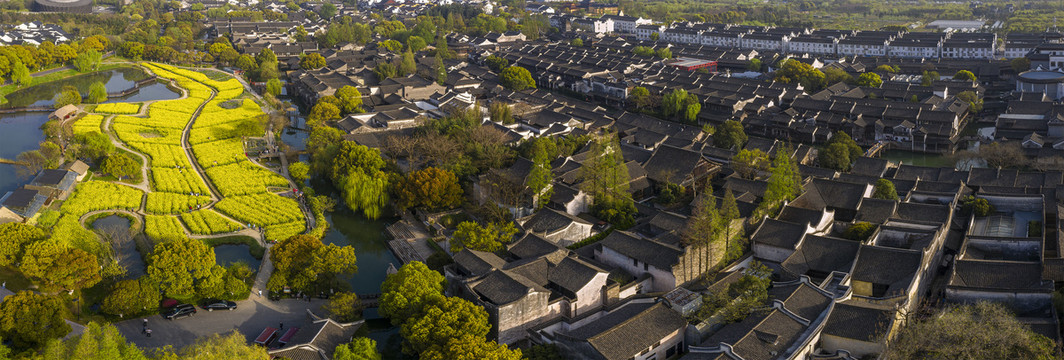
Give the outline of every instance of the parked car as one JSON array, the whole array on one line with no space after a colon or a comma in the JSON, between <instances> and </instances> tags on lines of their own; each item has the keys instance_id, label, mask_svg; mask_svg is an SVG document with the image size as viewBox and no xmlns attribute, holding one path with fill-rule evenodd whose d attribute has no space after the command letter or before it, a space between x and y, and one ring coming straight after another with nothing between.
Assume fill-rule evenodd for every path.
<instances>
[{"instance_id":1,"label":"parked car","mask_svg":"<svg viewBox=\"0 0 1064 360\"><path fill-rule=\"evenodd\" d=\"M186 317L194 315L197 311L193 305L189 304L179 304L164 313L163 317L169 320L173 320L179 318Z\"/></svg>"},{"instance_id":2,"label":"parked car","mask_svg":"<svg viewBox=\"0 0 1064 360\"><path fill-rule=\"evenodd\" d=\"M210 312L214 310L233 310L237 308L237 304L235 302L215 299L207 299L202 304L201 308L206 310Z\"/></svg>"}]
</instances>

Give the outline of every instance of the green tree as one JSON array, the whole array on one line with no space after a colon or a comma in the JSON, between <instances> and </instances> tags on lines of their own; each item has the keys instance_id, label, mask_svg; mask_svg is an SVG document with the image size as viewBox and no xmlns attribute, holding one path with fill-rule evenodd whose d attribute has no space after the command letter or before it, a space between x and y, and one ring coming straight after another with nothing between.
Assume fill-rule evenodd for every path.
<instances>
[{"instance_id":1,"label":"green tree","mask_svg":"<svg viewBox=\"0 0 1064 360\"><path fill-rule=\"evenodd\" d=\"M536 141L533 145L533 165L525 180L525 184L531 191L535 207L541 207L545 202L540 199L549 199L554 190L551 184L553 177L552 169L550 162L552 158L545 147L546 141Z\"/></svg>"},{"instance_id":2,"label":"green tree","mask_svg":"<svg viewBox=\"0 0 1064 360\"><path fill-rule=\"evenodd\" d=\"M399 69L395 65L391 63L384 62L378 64L374 71L374 72L380 82L387 79L397 77L399 74Z\"/></svg>"},{"instance_id":3,"label":"green tree","mask_svg":"<svg viewBox=\"0 0 1064 360\"><path fill-rule=\"evenodd\" d=\"M662 114L667 117L671 117L684 111L685 102L689 95L687 91L683 89L676 89L663 96L662 101Z\"/></svg>"},{"instance_id":4,"label":"green tree","mask_svg":"<svg viewBox=\"0 0 1064 360\"><path fill-rule=\"evenodd\" d=\"M936 71L925 70L922 74L921 81L921 86L932 86L934 81L938 81L940 78L940 74Z\"/></svg>"},{"instance_id":5,"label":"green tree","mask_svg":"<svg viewBox=\"0 0 1064 360\"><path fill-rule=\"evenodd\" d=\"M369 148L351 141L345 141L341 143L336 156L332 161L332 178L341 190L344 199L350 209L354 211L362 211L367 218L375 219L382 215L383 211L389 200L389 180L382 170L385 164L380 155L380 150Z\"/></svg>"},{"instance_id":6,"label":"green tree","mask_svg":"<svg viewBox=\"0 0 1064 360\"><path fill-rule=\"evenodd\" d=\"M877 66L874 70L874 72L886 75L887 74L894 74L899 72L900 68L899 67L895 65L890 65L884 64Z\"/></svg>"},{"instance_id":7,"label":"green tree","mask_svg":"<svg viewBox=\"0 0 1064 360\"><path fill-rule=\"evenodd\" d=\"M485 340L484 338L467 334L463 334L458 337L447 340L446 344L442 346L438 345L433 346L421 354L420 359L425 360L467 360L480 359L503 360L518 360L522 359L521 349L512 350L507 346L492 340Z\"/></svg>"},{"instance_id":8,"label":"green tree","mask_svg":"<svg viewBox=\"0 0 1064 360\"><path fill-rule=\"evenodd\" d=\"M707 186L699 195L692 209L692 215L687 220L683 234L687 243L699 247L703 255L700 268L702 273L712 269L717 260L714 256L714 243L718 240L721 229L720 213L717 207L716 200L711 186Z\"/></svg>"},{"instance_id":9,"label":"green tree","mask_svg":"<svg viewBox=\"0 0 1064 360\"><path fill-rule=\"evenodd\" d=\"M814 68L810 65L797 60L787 59L776 72L774 78L777 81L794 84L800 84L806 91L811 92L816 91L824 87L825 80L825 76L823 72Z\"/></svg>"},{"instance_id":10,"label":"green tree","mask_svg":"<svg viewBox=\"0 0 1064 360\"><path fill-rule=\"evenodd\" d=\"M867 222L857 222L846 229L846 230L842 236L848 239L858 241L865 241L875 232L877 225Z\"/></svg>"},{"instance_id":11,"label":"green tree","mask_svg":"<svg viewBox=\"0 0 1064 360\"><path fill-rule=\"evenodd\" d=\"M652 47L641 46L637 46L632 49L633 54L642 57L650 57L655 55L655 49Z\"/></svg>"},{"instance_id":12,"label":"green tree","mask_svg":"<svg viewBox=\"0 0 1064 360\"><path fill-rule=\"evenodd\" d=\"M118 330L114 325L101 325L91 321L80 335L65 340L53 339L48 344L41 355L43 360L64 360L68 359L101 360L109 359L120 360L136 360L147 359L144 353L135 345L129 342Z\"/></svg>"},{"instance_id":13,"label":"green tree","mask_svg":"<svg viewBox=\"0 0 1064 360\"><path fill-rule=\"evenodd\" d=\"M422 50L427 47L427 43L423 37L417 36L410 36L407 40L406 45L407 43L407 48L414 52L418 52Z\"/></svg>"},{"instance_id":14,"label":"green tree","mask_svg":"<svg viewBox=\"0 0 1064 360\"><path fill-rule=\"evenodd\" d=\"M337 105L329 102L320 101L311 108L311 111L307 118L307 125L312 129L320 127L327 121L336 120L340 119L341 111Z\"/></svg>"},{"instance_id":15,"label":"green tree","mask_svg":"<svg viewBox=\"0 0 1064 360\"><path fill-rule=\"evenodd\" d=\"M713 135L714 146L719 148L732 149L742 148L746 144L748 137L745 132L741 123L735 120L727 120L719 127Z\"/></svg>"},{"instance_id":16,"label":"green tree","mask_svg":"<svg viewBox=\"0 0 1064 360\"><path fill-rule=\"evenodd\" d=\"M656 49L655 52L655 56L659 58L665 59L669 59L673 57L672 53L670 49L666 47L662 47L664 48Z\"/></svg>"},{"instance_id":17,"label":"green tree","mask_svg":"<svg viewBox=\"0 0 1064 360\"><path fill-rule=\"evenodd\" d=\"M245 72L250 73L257 69L258 65L253 57L249 54L243 54L238 57L234 65Z\"/></svg>"},{"instance_id":18,"label":"green tree","mask_svg":"<svg viewBox=\"0 0 1064 360\"><path fill-rule=\"evenodd\" d=\"M361 107L363 103L362 95L357 88L350 86L343 86L335 92L334 96L339 100L341 110L345 113L360 113L364 112Z\"/></svg>"},{"instance_id":19,"label":"green tree","mask_svg":"<svg viewBox=\"0 0 1064 360\"><path fill-rule=\"evenodd\" d=\"M486 65L492 70L497 72L501 72L505 69L509 67L509 62L507 59L494 55L489 55L485 60Z\"/></svg>"},{"instance_id":20,"label":"green tree","mask_svg":"<svg viewBox=\"0 0 1064 360\"><path fill-rule=\"evenodd\" d=\"M870 87L877 88L881 86L883 81L879 75L874 72L867 72L862 74L856 79L855 84L858 86Z\"/></svg>"},{"instance_id":21,"label":"green tree","mask_svg":"<svg viewBox=\"0 0 1064 360\"><path fill-rule=\"evenodd\" d=\"M6 297L0 305L0 332L4 339L10 340L15 350L35 350L40 348L49 340L63 337L71 331L71 327L64 321L68 311L61 298L27 291L21 291L13 295Z\"/></svg>"},{"instance_id":22,"label":"green tree","mask_svg":"<svg viewBox=\"0 0 1064 360\"><path fill-rule=\"evenodd\" d=\"M1004 306L989 302L980 302L972 305L959 305L940 310L937 314L916 320L902 329L886 348L885 358L904 360L936 358L937 359L1033 359L1046 360L1058 358L1057 347L1052 340L1034 332L1026 325L1022 323Z\"/></svg>"},{"instance_id":23,"label":"green tree","mask_svg":"<svg viewBox=\"0 0 1064 360\"><path fill-rule=\"evenodd\" d=\"M962 80L975 82L977 79L975 75L970 71L966 70L961 70L957 72L956 72L954 76L953 77L954 80Z\"/></svg>"},{"instance_id":24,"label":"green tree","mask_svg":"<svg viewBox=\"0 0 1064 360\"><path fill-rule=\"evenodd\" d=\"M331 314L332 319L341 323L346 323L355 321L361 318L362 306L358 295L351 292L342 292L332 295L328 303L324 308Z\"/></svg>"},{"instance_id":25,"label":"green tree","mask_svg":"<svg viewBox=\"0 0 1064 360\"><path fill-rule=\"evenodd\" d=\"M107 100L108 96L105 84L99 81L90 84L88 95L84 100L90 103L101 103Z\"/></svg>"},{"instance_id":26,"label":"green tree","mask_svg":"<svg viewBox=\"0 0 1064 360\"><path fill-rule=\"evenodd\" d=\"M541 345L536 345L529 348L523 352L524 359L533 360L564 360L564 359L557 345L551 344L545 344Z\"/></svg>"},{"instance_id":27,"label":"green tree","mask_svg":"<svg viewBox=\"0 0 1064 360\"><path fill-rule=\"evenodd\" d=\"M443 61L443 57L438 53L435 57L435 68L436 82L440 85L445 85L447 78L447 69Z\"/></svg>"},{"instance_id":28,"label":"green tree","mask_svg":"<svg viewBox=\"0 0 1064 360\"><path fill-rule=\"evenodd\" d=\"M413 52L409 49L402 54L402 58L400 64L400 72L405 76L411 75L416 73L417 69L416 62L415 63Z\"/></svg>"},{"instance_id":29,"label":"green tree","mask_svg":"<svg viewBox=\"0 0 1064 360\"><path fill-rule=\"evenodd\" d=\"M501 101L493 101L489 107L490 121L502 124L512 124L514 121L511 107L508 103Z\"/></svg>"},{"instance_id":30,"label":"green tree","mask_svg":"<svg viewBox=\"0 0 1064 360\"><path fill-rule=\"evenodd\" d=\"M744 149L739 151L736 155L732 157L730 164L731 168L741 177L747 179L755 179L760 172L767 171L770 163L769 155L759 149Z\"/></svg>"},{"instance_id":31,"label":"green tree","mask_svg":"<svg viewBox=\"0 0 1064 360\"><path fill-rule=\"evenodd\" d=\"M850 157L848 150L844 144L836 142L829 144L818 152L817 160L820 166L827 168L845 172L849 170L853 161Z\"/></svg>"},{"instance_id":32,"label":"green tree","mask_svg":"<svg viewBox=\"0 0 1064 360\"><path fill-rule=\"evenodd\" d=\"M446 279L440 273L430 269L421 262L414 261L400 267L395 274L389 274L381 286L382 295L379 300L379 313L390 319L392 324L398 326L422 312L422 308L429 302L434 302L437 298L442 297Z\"/></svg>"},{"instance_id":33,"label":"green tree","mask_svg":"<svg viewBox=\"0 0 1064 360\"><path fill-rule=\"evenodd\" d=\"M979 113L983 108L983 99L977 95L974 91L968 90L969 91L964 91L956 95L957 99L969 103L969 113Z\"/></svg>"},{"instance_id":34,"label":"green tree","mask_svg":"<svg viewBox=\"0 0 1064 360\"><path fill-rule=\"evenodd\" d=\"M844 70L832 67L833 68L824 68L822 71L825 77L825 85L830 86L839 83L853 83L855 78Z\"/></svg>"},{"instance_id":35,"label":"green tree","mask_svg":"<svg viewBox=\"0 0 1064 360\"><path fill-rule=\"evenodd\" d=\"M660 35L658 32L654 32L650 34L650 37L651 41L658 41L660 37Z\"/></svg>"},{"instance_id":36,"label":"green tree","mask_svg":"<svg viewBox=\"0 0 1064 360\"><path fill-rule=\"evenodd\" d=\"M270 258L275 266L275 273L283 276L293 288L301 290L309 290L312 285L317 282L326 282L340 274L351 274L357 272L356 257L353 249L349 246L340 247L334 244L325 245L316 237L309 235L296 235L282 241L271 249Z\"/></svg>"},{"instance_id":37,"label":"green tree","mask_svg":"<svg viewBox=\"0 0 1064 360\"><path fill-rule=\"evenodd\" d=\"M983 217L987 216L995 211L994 207L986 198L979 198L969 195L962 199L962 205L961 209L963 214L969 215L973 214L978 217Z\"/></svg>"},{"instance_id":38,"label":"green tree","mask_svg":"<svg viewBox=\"0 0 1064 360\"><path fill-rule=\"evenodd\" d=\"M848 152L851 159L855 160L860 157L864 155L864 151L853 139L850 135L843 131L839 131L834 134L834 136L826 143L830 144L839 143L843 144L846 148Z\"/></svg>"},{"instance_id":39,"label":"green tree","mask_svg":"<svg viewBox=\"0 0 1064 360\"><path fill-rule=\"evenodd\" d=\"M326 62L324 58L321 54L315 53L310 53L304 55L300 57L300 68L307 70L319 69L325 66Z\"/></svg>"},{"instance_id":40,"label":"green tree","mask_svg":"<svg viewBox=\"0 0 1064 360\"><path fill-rule=\"evenodd\" d=\"M0 238L5 240L0 242L0 266L11 266L18 262L21 258L26 246L33 243L41 241L48 238L47 233L40 228L20 223L8 223L4 224L0 224Z\"/></svg>"},{"instance_id":41,"label":"green tree","mask_svg":"<svg viewBox=\"0 0 1064 360\"><path fill-rule=\"evenodd\" d=\"M235 359L258 360L267 360L272 359L265 347L249 344L244 335L235 331L226 335L216 334L198 339L196 343L185 348L177 354L170 353L166 348L161 350L162 354L157 353L155 357L158 360L226 360Z\"/></svg>"},{"instance_id":42,"label":"green tree","mask_svg":"<svg viewBox=\"0 0 1064 360\"><path fill-rule=\"evenodd\" d=\"M1011 59L1010 64L1014 72L1018 73L1026 71L1030 69L1031 65L1030 59L1023 57Z\"/></svg>"},{"instance_id":43,"label":"green tree","mask_svg":"<svg viewBox=\"0 0 1064 360\"><path fill-rule=\"evenodd\" d=\"M719 211L719 219L721 223L721 228L724 232L725 238L725 252L731 254L731 245L730 241L732 237L732 222L742 216L737 206L737 202L731 189L726 189Z\"/></svg>"},{"instance_id":44,"label":"green tree","mask_svg":"<svg viewBox=\"0 0 1064 360\"><path fill-rule=\"evenodd\" d=\"M403 44L398 41L389 39L390 40L385 40L378 43L378 48L386 50L392 53L397 53L403 49Z\"/></svg>"},{"instance_id":45,"label":"green tree","mask_svg":"<svg viewBox=\"0 0 1064 360\"><path fill-rule=\"evenodd\" d=\"M583 40L579 38L575 38L570 41L570 45L576 47L580 47L584 46L584 44Z\"/></svg>"},{"instance_id":46,"label":"green tree","mask_svg":"<svg viewBox=\"0 0 1064 360\"><path fill-rule=\"evenodd\" d=\"M34 243L27 246L19 268L27 277L40 284L41 289L49 291L68 290L78 290L93 286L101 280L100 267L96 257L76 248L67 248L55 241L49 240Z\"/></svg>"},{"instance_id":47,"label":"green tree","mask_svg":"<svg viewBox=\"0 0 1064 360\"><path fill-rule=\"evenodd\" d=\"M510 66L502 71L499 76L500 78L500 83L507 88L514 91L520 91L529 88L536 88L536 84L529 71L523 67L515 66Z\"/></svg>"},{"instance_id":48,"label":"green tree","mask_svg":"<svg viewBox=\"0 0 1064 360\"><path fill-rule=\"evenodd\" d=\"M410 172L395 186L396 198L396 205L401 209L408 209L413 207L422 206L428 209L452 208L461 205L463 198L463 191L454 172L434 167L428 167L421 170Z\"/></svg>"},{"instance_id":49,"label":"green tree","mask_svg":"<svg viewBox=\"0 0 1064 360\"><path fill-rule=\"evenodd\" d=\"M381 360L381 356L378 352L376 342L370 338L362 337L357 337L350 342L337 346L334 355L334 360Z\"/></svg>"},{"instance_id":50,"label":"green tree","mask_svg":"<svg viewBox=\"0 0 1064 360\"><path fill-rule=\"evenodd\" d=\"M103 56L95 50L90 49L77 55L73 62L74 67L80 72L85 72L97 69L100 64Z\"/></svg>"},{"instance_id":51,"label":"green tree","mask_svg":"<svg viewBox=\"0 0 1064 360\"><path fill-rule=\"evenodd\" d=\"M456 253L465 247L473 250L491 252L497 251L503 248L505 244L509 243L517 232L517 230L511 222L498 222L492 223L486 226L482 226L473 221L466 221L459 224L452 237L450 247L452 253Z\"/></svg>"},{"instance_id":52,"label":"green tree","mask_svg":"<svg viewBox=\"0 0 1064 360\"><path fill-rule=\"evenodd\" d=\"M20 86L24 86L32 82L33 78L28 69L21 61L15 61L11 71L11 80Z\"/></svg>"},{"instance_id":53,"label":"green tree","mask_svg":"<svg viewBox=\"0 0 1064 360\"><path fill-rule=\"evenodd\" d=\"M89 131L91 132L75 134L74 139L76 143L82 145L78 153L78 157L87 159L98 160L114 151L114 145L108 136L103 134L98 131Z\"/></svg>"},{"instance_id":54,"label":"green tree","mask_svg":"<svg viewBox=\"0 0 1064 360\"><path fill-rule=\"evenodd\" d=\"M147 273L159 286L166 296L178 298L188 298L195 295L195 285L212 275L212 269L216 264L214 251L203 242L182 237L157 244L152 252L147 258Z\"/></svg>"},{"instance_id":55,"label":"green tree","mask_svg":"<svg viewBox=\"0 0 1064 360\"><path fill-rule=\"evenodd\" d=\"M136 279L121 280L113 286L111 291L104 299L101 306L101 310L106 313L119 316L128 315L133 316L144 313L153 311L158 307L161 297L158 288L147 275Z\"/></svg>"},{"instance_id":56,"label":"green tree","mask_svg":"<svg viewBox=\"0 0 1064 360\"><path fill-rule=\"evenodd\" d=\"M305 183L309 178L309 174L310 166L305 162L297 162L290 165L288 169L289 176L296 182L299 184Z\"/></svg>"},{"instance_id":57,"label":"green tree","mask_svg":"<svg viewBox=\"0 0 1064 360\"><path fill-rule=\"evenodd\" d=\"M874 191L872 197L878 199L894 200L898 200L897 192L894 185L890 180L884 179L878 179L874 187Z\"/></svg>"},{"instance_id":58,"label":"green tree","mask_svg":"<svg viewBox=\"0 0 1064 360\"><path fill-rule=\"evenodd\" d=\"M82 97L77 89L69 86L63 88L54 98L54 102L53 106L57 109L61 108L67 105L80 105L82 102Z\"/></svg>"},{"instance_id":59,"label":"green tree","mask_svg":"<svg viewBox=\"0 0 1064 360\"><path fill-rule=\"evenodd\" d=\"M483 339L491 328L487 313L484 308L464 299L456 297L438 297L425 305L420 312L400 327L400 333L406 340L403 347L404 352L410 355L419 354L435 346L442 348L447 346L448 341L463 335L470 335Z\"/></svg>"},{"instance_id":60,"label":"green tree","mask_svg":"<svg viewBox=\"0 0 1064 360\"><path fill-rule=\"evenodd\" d=\"M760 59L756 58L751 58L749 61L748 66L748 70L758 72L762 70L762 63Z\"/></svg>"},{"instance_id":61,"label":"green tree","mask_svg":"<svg viewBox=\"0 0 1064 360\"><path fill-rule=\"evenodd\" d=\"M802 179L797 165L790 156L792 152L789 147L785 145L780 148L776 153L773 163L765 194L760 204L758 209L761 214L765 214L773 212L778 209L782 202L792 200L801 194Z\"/></svg>"},{"instance_id":62,"label":"green tree","mask_svg":"<svg viewBox=\"0 0 1064 360\"><path fill-rule=\"evenodd\" d=\"M653 100L651 95L648 90L644 87L634 87L629 94L628 98L635 107L641 109L647 109L649 110L657 107Z\"/></svg>"},{"instance_id":63,"label":"green tree","mask_svg":"<svg viewBox=\"0 0 1064 360\"><path fill-rule=\"evenodd\" d=\"M136 176L140 172L141 163L125 153L116 153L116 154L108 156L101 165L101 170L114 176L120 179Z\"/></svg>"},{"instance_id":64,"label":"green tree","mask_svg":"<svg viewBox=\"0 0 1064 360\"><path fill-rule=\"evenodd\" d=\"M628 190L630 180L618 139L615 133L597 136L591 143L589 156L580 168L581 190L591 195L593 200L592 211L597 217L610 222L619 227L626 228L634 223L634 202Z\"/></svg>"},{"instance_id":65,"label":"green tree","mask_svg":"<svg viewBox=\"0 0 1064 360\"><path fill-rule=\"evenodd\" d=\"M327 20L332 18L337 14L337 10L336 6L328 2L324 2L317 12L322 18Z\"/></svg>"},{"instance_id":66,"label":"green tree","mask_svg":"<svg viewBox=\"0 0 1064 360\"><path fill-rule=\"evenodd\" d=\"M275 78L270 78L266 83L266 92L274 97L279 96L282 92L282 84L279 79Z\"/></svg>"}]
</instances>

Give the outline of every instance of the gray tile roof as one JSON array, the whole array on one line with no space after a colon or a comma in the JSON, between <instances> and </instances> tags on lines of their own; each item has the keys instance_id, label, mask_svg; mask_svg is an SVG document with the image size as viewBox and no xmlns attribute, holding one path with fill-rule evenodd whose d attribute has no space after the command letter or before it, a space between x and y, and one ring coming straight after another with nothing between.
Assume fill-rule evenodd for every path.
<instances>
[{"instance_id":1,"label":"gray tile roof","mask_svg":"<svg viewBox=\"0 0 1064 360\"><path fill-rule=\"evenodd\" d=\"M601 246L611 249L631 258L638 260L660 269L669 270L677 262L683 251L677 248L639 237L623 231L614 231L600 242Z\"/></svg>"},{"instance_id":2,"label":"gray tile roof","mask_svg":"<svg viewBox=\"0 0 1064 360\"><path fill-rule=\"evenodd\" d=\"M811 235L807 235L801 246L780 265L795 278L813 272L826 274L834 271L849 272L860 246L858 242L844 239Z\"/></svg>"},{"instance_id":3,"label":"gray tile roof","mask_svg":"<svg viewBox=\"0 0 1064 360\"><path fill-rule=\"evenodd\" d=\"M894 214L897 206L897 201L871 198L865 198L862 202L860 207L857 212L855 220L875 224L882 224Z\"/></svg>"},{"instance_id":4,"label":"gray tile roof","mask_svg":"<svg viewBox=\"0 0 1064 360\"><path fill-rule=\"evenodd\" d=\"M936 223L942 224L950 220L951 212L949 206L943 205L916 203L905 202L899 204L896 212L894 218L906 220L912 220Z\"/></svg>"},{"instance_id":5,"label":"gray tile roof","mask_svg":"<svg viewBox=\"0 0 1064 360\"><path fill-rule=\"evenodd\" d=\"M1030 262L991 261L973 260L958 260L954 265L954 270L949 282L949 287L957 287L978 288L994 290L1045 290L1048 286L1042 282L1041 267L1038 263ZM1048 289L1052 289L1051 284Z\"/></svg>"},{"instance_id":6,"label":"gray tile roof","mask_svg":"<svg viewBox=\"0 0 1064 360\"><path fill-rule=\"evenodd\" d=\"M750 237L750 241L754 243L758 243L785 249L794 249L798 243L805 235L806 225L802 224L803 225L767 218Z\"/></svg>"},{"instance_id":7,"label":"gray tile roof","mask_svg":"<svg viewBox=\"0 0 1064 360\"><path fill-rule=\"evenodd\" d=\"M508 251L515 257L522 259L531 259L546 256L551 263L556 263L568 253L568 249L563 248L557 244L532 233L526 233L524 236L509 246Z\"/></svg>"},{"instance_id":8,"label":"gray tile roof","mask_svg":"<svg viewBox=\"0 0 1064 360\"><path fill-rule=\"evenodd\" d=\"M363 321L346 324L341 324L329 319L316 320L310 325L301 328L287 345L281 349L269 351L272 356L288 358L294 360L318 360L331 359L335 350L338 345L350 342L356 331L362 326Z\"/></svg>"},{"instance_id":9,"label":"gray tile roof","mask_svg":"<svg viewBox=\"0 0 1064 360\"><path fill-rule=\"evenodd\" d=\"M504 270L495 270L490 273L475 285L472 288L489 302L496 305L503 305L511 303L524 297L529 293L533 291L542 292L547 292L546 289L521 275Z\"/></svg>"},{"instance_id":10,"label":"gray tile roof","mask_svg":"<svg viewBox=\"0 0 1064 360\"><path fill-rule=\"evenodd\" d=\"M569 335L577 339L586 340L604 359L619 360L629 359L663 339L668 335L685 327L688 323L680 314L659 303L652 304L628 304L588 324L571 331Z\"/></svg>"},{"instance_id":11,"label":"gray tile roof","mask_svg":"<svg viewBox=\"0 0 1064 360\"><path fill-rule=\"evenodd\" d=\"M854 340L873 342L879 342L892 321L893 311L852 305L847 303L837 303L833 309L823 330L823 334L831 335Z\"/></svg>"},{"instance_id":12,"label":"gray tile roof","mask_svg":"<svg viewBox=\"0 0 1064 360\"><path fill-rule=\"evenodd\" d=\"M543 234L548 234L562 230L575 222L580 224L591 225L591 223L579 218L564 212L549 208L545 208L527 217L520 219L522 227L528 231Z\"/></svg>"},{"instance_id":13,"label":"gray tile roof","mask_svg":"<svg viewBox=\"0 0 1064 360\"><path fill-rule=\"evenodd\" d=\"M549 282L561 290L564 295L575 298L577 292L593 280L594 277L601 273L609 273L607 271L573 257L566 257L550 270L548 277Z\"/></svg>"},{"instance_id":14,"label":"gray tile roof","mask_svg":"<svg viewBox=\"0 0 1064 360\"><path fill-rule=\"evenodd\" d=\"M876 284L889 285L887 291L883 296L899 295L907 291L915 276L919 272L923 255L921 251L866 245L862 245L858 253L851 276L854 281L862 281Z\"/></svg>"},{"instance_id":15,"label":"gray tile roof","mask_svg":"<svg viewBox=\"0 0 1064 360\"><path fill-rule=\"evenodd\" d=\"M506 263L503 259L492 253L466 249L464 249L453 256L456 264L471 275L476 276L482 275L496 269L501 269Z\"/></svg>"}]
</instances>

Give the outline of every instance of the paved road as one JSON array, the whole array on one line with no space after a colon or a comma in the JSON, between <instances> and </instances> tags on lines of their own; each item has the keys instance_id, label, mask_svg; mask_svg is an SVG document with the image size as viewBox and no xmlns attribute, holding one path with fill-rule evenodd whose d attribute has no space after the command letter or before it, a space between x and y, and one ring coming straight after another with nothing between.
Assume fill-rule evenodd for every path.
<instances>
[{"instance_id":1,"label":"paved road","mask_svg":"<svg viewBox=\"0 0 1064 360\"><path fill-rule=\"evenodd\" d=\"M319 316L327 314L321 308L328 301L317 299L308 302L289 299L278 301L269 301L253 292L250 299L238 302L238 309L231 311L218 310L211 312L200 310L195 316L174 320L166 320L159 314L147 316L149 328L154 332L150 338L143 333L142 317L115 323L120 332L130 341L142 348L156 348L168 345L180 348L194 343L198 338L215 334L226 334L235 330L244 335L250 343L266 326L277 327L282 323L286 329L293 326L303 327L312 323L306 311L309 309Z\"/></svg>"}]
</instances>

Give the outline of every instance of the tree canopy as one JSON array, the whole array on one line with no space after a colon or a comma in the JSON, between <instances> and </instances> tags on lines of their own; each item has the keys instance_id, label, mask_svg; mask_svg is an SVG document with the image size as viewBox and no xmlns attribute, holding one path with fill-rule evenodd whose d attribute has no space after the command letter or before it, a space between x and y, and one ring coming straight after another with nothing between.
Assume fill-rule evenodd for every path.
<instances>
[{"instance_id":1,"label":"tree canopy","mask_svg":"<svg viewBox=\"0 0 1064 360\"><path fill-rule=\"evenodd\" d=\"M810 65L797 60L787 59L780 68L776 71L774 80L786 83L799 84L808 92L816 91L824 87L825 81L825 76L823 72L814 68Z\"/></svg>"},{"instance_id":2,"label":"tree canopy","mask_svg":"<svg viewBox=\"0 0 1064 360\"><path fill-rule=\"evenodd\" d=\"M185 238L178 238L155 245L154 251L147 258L147 274L157 283L166 296L181 298L194 296L197 284L205 280L212 275L212 269L216 264L214 250L201 241Z\"/></svg>"},{"instance_id":3,"label":"tree canopy","mask_svg":"<svg viewBox=\"0 0 1064 360\"><path fill-rule=\"evenodd\" d=\"M519 91L530 88L536 88L536 83L527 69L519 66L510 66L503 70L502 71L499 76L501 85L509 89L515 91Z\"/></svg>"},{"instance_id":4,"label":"tree canopy","mask_svg":"<svg viewBox=\"0 0 1064 360\"><path fill-rule=\"evenodd\" d=\"M0 305L0 333L4 338L12 341L13 347L17 350L39 349L51 339L61 338L71 331L71 327L64 321L68 310L59 297L45 295L27 291L21 291L13 295L6 297Z\"/></svg>"},{"instance_id":5,"label":"tree canopy","mask_svg":"<svg viewBox=\"0 0 1064 360\"><path fill-rule=\"evenodd\" d=\"M400 325L421 312L422 308L429 302L443 296L443 291L446 279L440 273L430 269L423 263L416 261L401 266L396 273L388 275L381 286L382 293L379 303L379 311L381 315L389 318L393 325Z\"/></svg>"},{"instance_id":6,"label":"tree canopy","mask_svg":"<svg viewBox=\"0 0 1064 360\"><path fill-rule=\"evenodd\" d=\"M735 120L726 120L716 131L713 135L714 146L727 149L741 148L746 144L748 137L745 132L741 123Z\"/></svg>"},{"instance_id":7,"label":"tree canopy","mask_svg":"<svg viewBox=\"0 0 1064 360\"><path fill-rule=\"evenodd\" d=\"M452 237L450 246L452 252L457 252L464 248L480 251L493 252L502 249L505 244L509 243L517 232L517 230L511 222L496 222L483 226L471 221L466 221L459 224Z\"/></svg>"},{"instance_id":8,"label":"tree canopy","mask_svg":"<svg viewBox=\"0 0 1064 360\"><path fill-rule=\"evenodd\" d=\"M936 314L913 322L904 328L899 333L889 344L885 358L904 360L936 358L941 359L1038 359L1045 360L1057 358L1057 350L1053 341L1032 331L1022 323L1002 305L986 302L981 302L971 305L961 305L941 310Z\"/></svg>"},{"instance_id":9,"label":"tree canopy","mask_svg":"<svg viewBox=\"0 0 1064 360\"><path fill-rule=\"evenodd\" d=\"M463 191L454 172L434 167L428 167L423 169L408 173L395 187L396 197L396 205L401 209L405 209L420 206L430 209L438 209L455 207L461 204L463 199Z\"/></svg>"},{"instance_id":10,"label":"tree canopy","mask_svg":"<svg viewBox=\"0 0 1064 360\"><path fill-rule=\"evenodd\" d=\"M894 200L898 200L897 192L894 185L890 180L884 179L878 179L874 187L874 191L872 197L877 199Z\"/></svg>"}]
</instances>

